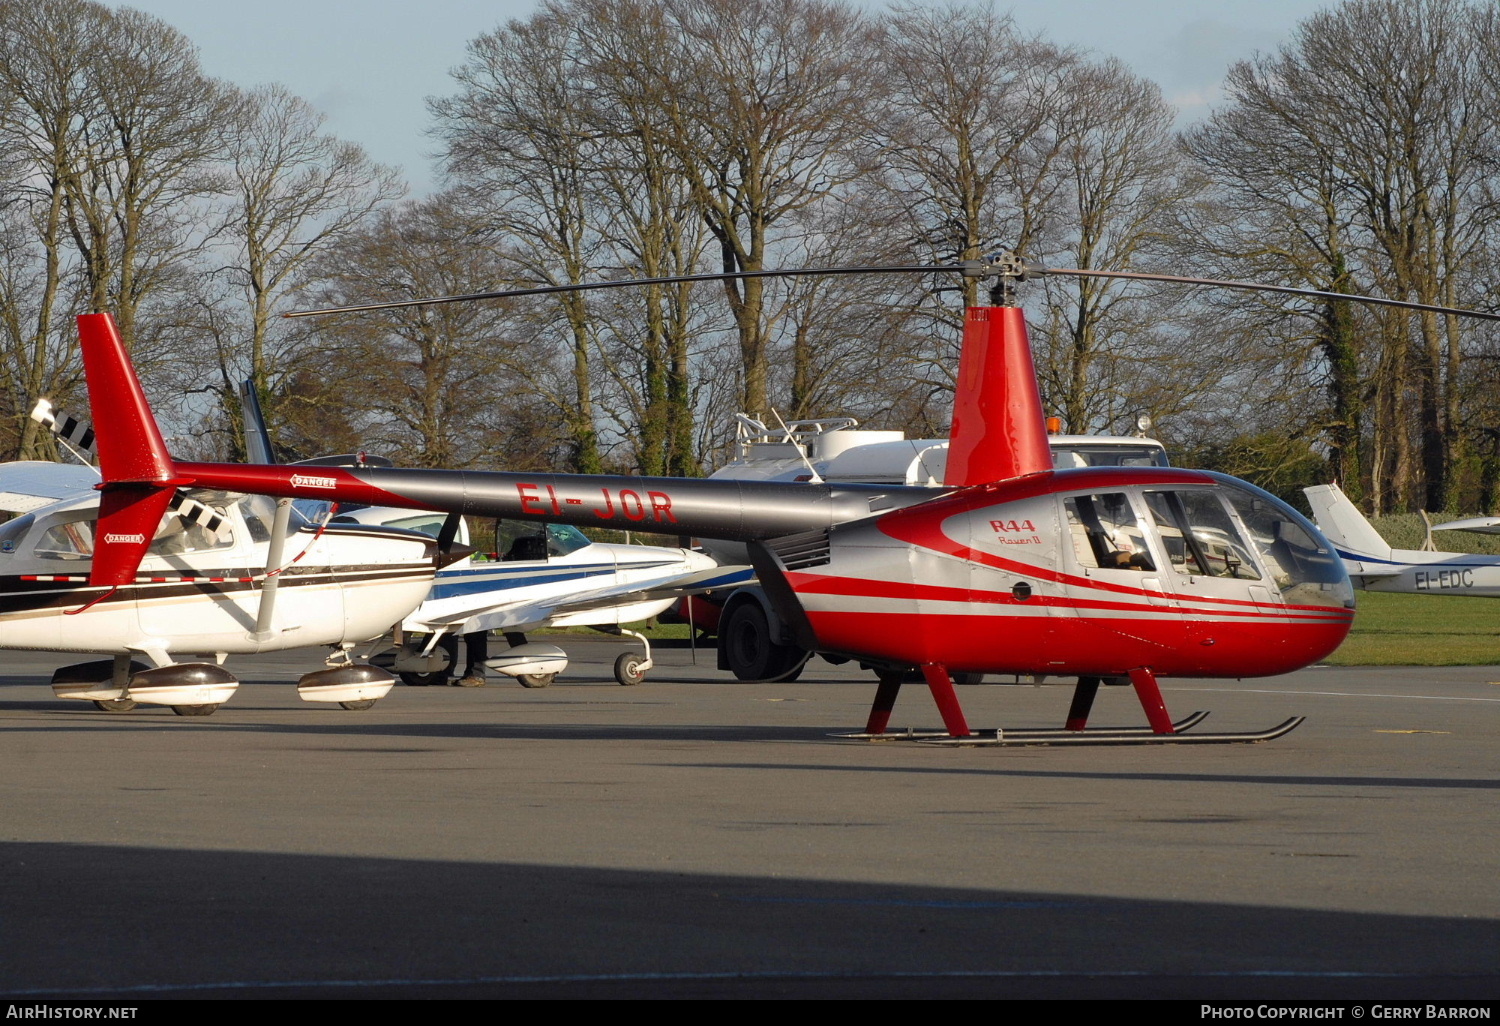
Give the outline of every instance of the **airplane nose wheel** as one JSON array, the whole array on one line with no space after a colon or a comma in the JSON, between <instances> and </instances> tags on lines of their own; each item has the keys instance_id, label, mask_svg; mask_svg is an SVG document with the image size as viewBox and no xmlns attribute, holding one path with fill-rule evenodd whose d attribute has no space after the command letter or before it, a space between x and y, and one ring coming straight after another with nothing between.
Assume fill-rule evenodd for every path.
<instances>
[{"instance_id":1,"label":"airplane nose wheel","mask_svg":"<svg viewBox=\"0 0 1500 1026\"><path fill-rule=\"evenodd\" d=\"M635 686L644 680L648 671L654 666L649 639L639 632L615 625L601 625L594 628L599 631L617 636L628 636L640 642L645 650L643 654L629 652L619 655L614 663L613 671L616 681L623 686Z\"/></svg>"},{"instance_id":2,"label":"airplane nose wheel","mask_svg":"<svg viewBox=\"0 0 1500 1026\"><path fill-rule=\"evenodd\" d=\"M646 672L643 667L644 662L640 656L634 653L624 653L617 658L614 664L614 675L618 683L624 686L635 686L645 679Z\"/></svg>"}]
</instances>

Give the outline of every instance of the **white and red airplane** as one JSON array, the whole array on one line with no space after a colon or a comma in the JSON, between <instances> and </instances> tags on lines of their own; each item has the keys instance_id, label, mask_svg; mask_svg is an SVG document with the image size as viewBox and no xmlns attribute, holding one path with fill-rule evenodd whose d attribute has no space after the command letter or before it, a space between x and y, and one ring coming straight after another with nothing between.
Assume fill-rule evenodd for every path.
<instances>
[{"instance_id":1,"label":"white and red airplane","mask_svg":"<svg viewBox=\"0 0 1500 1026\"><path fill-rule=\"evenodd\" d=\"M51 681L57 697L90 701L108 712L126 711L141 703L171 706L179 715L208 715L234 694L239 682L222 664L228 656L314 646L334 647L325 669L303 675L297 689L302 699L364 709L388 692L395 679L378 667L355 664L348 654L355 646L378 636L423 601L440 560L437 541L415 532L319 523L294 530L268 497L173 486L165 509L154 518L140 512L128 526L100 525L100 478L137 472L106 444L101 467L29 461L0 465L0 508L19 515L0 526L0 648L90 653L111 657L60 667ZM131 572L100 577L96 557L102 546L125 545L140 553ZM93 432L65 415L57 418L43 401L37 419L72 432L75 441L89 449Z\"/></svg>"},{"instance_id":2,"label":"white and red airplane","mask_svg":"<svg viewBox=\"0 0 1500 1026\"><path fill-rule=\"evenodd\" d=\"M936 702L950 740L975 741L952 686L953 671L1077 676L1078 683L1064 729L1005 734L1003 743L1260 740L1286 732L1299 720L1255 734L1200 734L1170 720L1156 681L1164 676L1245 678L1290 672L1325 656L1343 641L1353 617L1352 589L1340 559L1310 521L1265 491L1221 474L1165 467L1053 468L1023 317L1013 302L1014 284L1035 273L1109 275L1113 272L1040 269L1006 255L988 260L895 271L952 271L999 278L991 306L971 308L967 317L944 484L937 488L368 468L302 468L181 462L171 459L108 315L86 315L79 320L95 422L112 429L99 439L103 484L98 547L89 580L97 588L129 586L176 488L193 487L289 497L349 500L366 504L746 541L760 580L805 649L858 659L876 669L881 681L864 736L882 735L904 675L919 670ZM1150 730L1085 730L1098 684L1128 678L1144 707ZM417 301L431 303L562 290L556 287ZM1174 279L1252 289L1247 283ZM1275 286L1271 291L1324 294Z\"/></svg>"}]
</instances>

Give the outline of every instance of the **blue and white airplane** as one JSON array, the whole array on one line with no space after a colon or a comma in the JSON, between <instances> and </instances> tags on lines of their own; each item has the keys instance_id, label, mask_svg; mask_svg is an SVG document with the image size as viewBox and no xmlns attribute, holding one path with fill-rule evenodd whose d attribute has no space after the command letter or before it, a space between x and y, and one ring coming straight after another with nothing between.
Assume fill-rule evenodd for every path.
<instances>
[{"instance_id":1,"label":"blue and white airplane","mask_svg":"<svg viewBox=\"0 0 1500 1026\"><path fill-rule=\"evenodd\" d=\"M1402 593L1459 595L1475 597L1500 597L1500 556L1425 550L1394 549L1378 533L1336 484L1313 486L1304 489L1319 528L1335 546L1355 587L1371 591ZM1433 526L1432 530L1457 530L1481 533L1500 533L1500 517L1463 519Z\"/></svg>"},{"instance_id":2,"label":"blue and white airplane","mask_svg":"<svg viewBox=\"0 0 1500 1026\"><path fill-rule=\"evenodd\" d=\"M478 664L515 677L526 687L544 687L567 667L567 655L556 645L528 642L525 633L543 628L584 626L637 639L645 651L620 654L613 668L618 683L638 684L653 665L647 637L622 625L660 614L683 595L746 583L754 576L750 566L720 566L707 554L685 548L594 542L573 526L501 520L497 525L497 550L484 560L471 554L439 570L427 599L402 622L392 667L407 684L444 684L456 662L458 637L481 638L494 630L504 634L511 647L494 658L469 651L467 666L456 682L472 686L483 683ZM440 538L446 514L369 506L334 516L330 522L413 529ZM460 522L455 541L468 547L467 526Z\"/></svg>"}]
</instances>

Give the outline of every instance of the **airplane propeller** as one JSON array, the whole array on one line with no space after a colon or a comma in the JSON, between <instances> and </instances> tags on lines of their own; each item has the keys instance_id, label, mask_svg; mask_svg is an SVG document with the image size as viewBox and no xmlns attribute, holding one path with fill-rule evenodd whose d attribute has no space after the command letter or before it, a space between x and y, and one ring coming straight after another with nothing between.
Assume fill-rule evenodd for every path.
<instances>
[{"instance_id":1,"label":"airplane propeller","mask_svg":"<svg viewBox=\"0 0 1500 1026\"><path fill-rule=\"evenodd\" d=\"M31 419L47 428L68 448L84 462L93 463L97 457L94 429L88 420L55 407L45 397L37 401L30 415ZM225 518L211 507L192 498L180 489L175 492L167 507L167 511L185 521L201 527L212 534L218 534L226 524Z\"/></svg>"}]
</instances>

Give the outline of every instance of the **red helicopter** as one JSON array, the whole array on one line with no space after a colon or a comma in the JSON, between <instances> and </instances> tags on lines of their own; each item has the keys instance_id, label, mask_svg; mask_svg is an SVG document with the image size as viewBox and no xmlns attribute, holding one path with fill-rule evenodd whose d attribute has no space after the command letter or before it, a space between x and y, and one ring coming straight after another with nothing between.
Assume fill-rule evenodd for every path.
<instances>
[{"instance_id":1,"label":"red helicopter","mask_svg":"<svg viewBox=\"0 0 1500 1026\"><path fill-rule=\"evenodd\" d=\"M1337 552L1310 521L1269 493L1220 473L1163 467L1054 470L1023 315L1015 301L1015 284L1037 274L1098 275L1259 289L1250 283L1040 267L1005 254L955 265L818 269L697 275L652 282L805 274L950 271L997 279L989 305L968 309L943 488L459 471L209 464L172 461L107 313L79 317L94 418L105 479L93 585L132 583L145 545L176 489L186 486L743 541L789 638L805 650L858 660L874 669L880 682L865 730L854 737L883 737L903 679L920 674L937 704L949 743L1058 744L1200 743L1268 740L1296 727L1299 717L1260 733L1192 733L1204 713L1173 723L1156 682L1161 677L1258 677L1294 671L1328 655L1343 641L1353 621L1353 590ZM1054 730L996 731L979 739L965 719L950 676L961 671L1078 678L1064 727ZM1098 686L1130 682L1150 724L1145 728L1087 729ZM294 316L642 284L607 281L307 312ZM1268 290L1346 300L1357 297L1284 287ZM1364 301L1470 314L1387 300Z\"/></svg>"}]
</instances>

